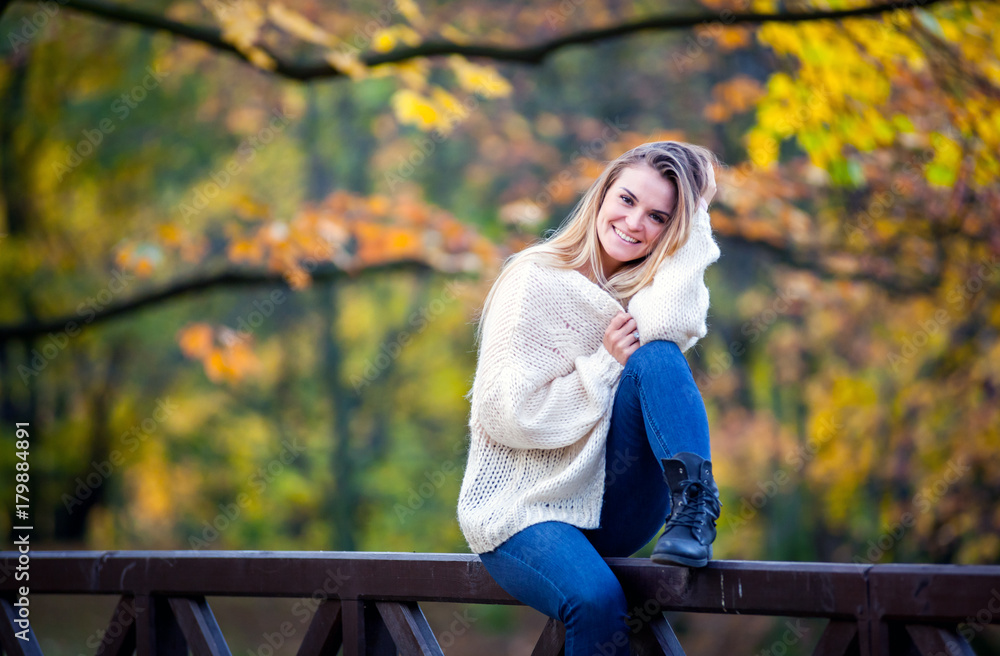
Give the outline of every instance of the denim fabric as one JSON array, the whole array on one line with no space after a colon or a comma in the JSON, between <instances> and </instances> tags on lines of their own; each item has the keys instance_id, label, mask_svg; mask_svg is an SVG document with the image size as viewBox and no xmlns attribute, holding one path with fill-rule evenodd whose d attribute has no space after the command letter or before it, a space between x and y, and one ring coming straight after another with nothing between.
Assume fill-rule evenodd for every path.
<instances>
[{"instance_id":1,"label":"denim fabric","mask_svg":"<svg viewBox=\"0 0 1000 656\"><path fill-rule=\"evenodd\" d=\"M657 340L643 345L629 357L616 393L607 441L604 495L599 529L580 529L564 522L546 521L521 530L492 551L480 554L483 564L500 586L521 602L565 623L566 629L565 656L629 656L628 639L637 621L630 621L622 588L603 558L631 556L658 534L669 510L669 494L660 460L687 450L710 460L709 431L705 406L686 359L675 342Z\"/></svg>"}]
</instances>

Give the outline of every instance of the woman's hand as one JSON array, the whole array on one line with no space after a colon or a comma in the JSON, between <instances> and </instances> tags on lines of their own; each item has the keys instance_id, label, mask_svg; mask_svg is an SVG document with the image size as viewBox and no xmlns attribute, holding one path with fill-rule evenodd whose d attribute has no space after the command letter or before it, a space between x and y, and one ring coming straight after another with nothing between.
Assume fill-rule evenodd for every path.
<instances>
[{"instance_id":1,"label":"woman's hand","mask_svg":"<svg viewBox=\"0 0 1000 656\"><path fill-rule=\"evenodd\" d=\"M636 322L630 315L624 312L619 312L613 319L606 330L603 340L604 346L618 362L625 366L632 353L638 349L640 344L639 339L635 336L636 330Z\"/></svg>"}]
</instances>

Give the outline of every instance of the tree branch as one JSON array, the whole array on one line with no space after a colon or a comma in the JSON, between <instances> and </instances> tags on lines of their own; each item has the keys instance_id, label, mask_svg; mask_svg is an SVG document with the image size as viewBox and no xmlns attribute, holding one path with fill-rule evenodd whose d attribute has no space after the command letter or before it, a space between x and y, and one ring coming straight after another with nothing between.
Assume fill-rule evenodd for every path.
<instances>
[{"instance_id":1,"label":"tree branch","mask_svg":"<svg viewBox=\"0 0 1000 656\"><path fill-rule=\"evenodd\" d=\"M925 293L940 284L942 279L940 273L924 276L917 280L880 277L867 271L844 273L831 270L822 264L824 253L799 251L781 247L763 240L753 240L738 235L730 236L719 234L716 239L722 244L749 246L758 251L768 252L773 258L776 264L810 272L822 280L831 281L843 280L874 285L897 297L902 297Z\"/></svg>"},{"instance_id":2,"label":"tree branch","mask_svg":"<svg viewBox=\"0 0 1000 656\"><path fill-rule=\"evenodd\" d=\"M909 0L905 2L877 3L869 6L846 9L803 12L764 13L723 11L689 16L665 15L653 16L606 27L587 29L571 33L531 46L514 47L495 44L461 44L444 41L425 42L416 46L399 48L387 53L368 53L359 59L367 66L407 61L415 58L454 55L491 59L496 61L538 65L553 53L569 46L600 42L645 31L667 31L691 28L703 24L721 24L725 26L777 22L792 23L871 16L902 9L918 7L925 8L947 0ZM220 30L213 27L194 26L101 0L66 0L62 3L65 7L113 21L161 31L204 44L248 62L247 56L222 39ZM345 74L324 61L303 63L283 59L262 46L257 45L276 61L274 73L290 79L303 81L321 78L336 78ZM20 0L24 2L39 2L43 0Z\"/></svg>"},{"instance_id":3,"label":"tree branch","mask_svg":"<svg viewBox=\"0 0 1000 656\"><path fill-rule=\"evenodd\" d=\"M0 325L0 344L43 337L48 334L66 332L75 335L79 330L138 311L158 303L208 291L215 288L247 287L268 285L291 288L284 277L275 273L242 271L226 271L213 275L181 281L99 310L42 321L30 321L18 324ZM770 243L738 236L719 235L718 240L724 244L747 246L770 253L776 263L811 272L823 280L848 280L876 285L897 296L923 293L940 283L940 275L933 275L917 281L881 279L867 272L841 273L829 270L820 264L820 254L804 253L780 247ZM360 276L403 271L442 273L438 270L419 260L404 260L385 264L370 266L354 274L330 265L312 272L312 280L356 279Z\"/></svg>"},{"instance_id":4,"label":"tree branch","mask_svg":"<svg viewBox=\"0 0 1000 656\"><path fill-rule=\"evenodd\" d=\"M290 288L286 279L279 274L264 272L238 271L225 271L213 275L174 282L164 287L106 307L96 311L80 312L45 321L30 321L19 324L0 325L0 344L12 341L22 341L45 336L50 333L68 332L74 334L79 330L123 316L162 302L200 293L216 288L248 287L268 285ZM401 271L438 271L426 263L414 260L404 260L381 265L370 266L357 273L351 273L333 266L319 268L311 273L313 280L356 279L362 275Z\"/></svg>"}]
</instances>

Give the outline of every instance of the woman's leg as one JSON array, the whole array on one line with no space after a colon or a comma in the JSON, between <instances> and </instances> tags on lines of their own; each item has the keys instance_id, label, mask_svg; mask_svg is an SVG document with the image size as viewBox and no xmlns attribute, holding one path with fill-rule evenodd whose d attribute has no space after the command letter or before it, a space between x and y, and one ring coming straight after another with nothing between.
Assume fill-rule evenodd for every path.
<instances>
[{"instance_id":1,"label":"woman's leg","mask_svg":"<svg viewBox=\"0 0 1000 656\"><path fill-rule=\"evenodd\" d=\"M689 365L675 342L657 340L645 344L634 352L626 363L616 395L607 441L605 490L599 529L584 530L584 534L603 556L630 556L649 542L662 527L670 508L670 489L665 481L661 461L686 451L710 460L709 429L705 406Z\"/></svg>"},{"instance_id":2,"label":"woman's leg","mask_svg":"<svg viewBox=\"0 0 1000 656\"><path fill-rule=\"evenodd\" d=\"M487 570L500 586L515 598L547 615L563 622L566 628L565 656L629 656L629 631L626 601L621 585L606 563L578 528L562 522L550 521L530 526L520 531L492 551L479 555Z\"/></svg>"}]
</instances>

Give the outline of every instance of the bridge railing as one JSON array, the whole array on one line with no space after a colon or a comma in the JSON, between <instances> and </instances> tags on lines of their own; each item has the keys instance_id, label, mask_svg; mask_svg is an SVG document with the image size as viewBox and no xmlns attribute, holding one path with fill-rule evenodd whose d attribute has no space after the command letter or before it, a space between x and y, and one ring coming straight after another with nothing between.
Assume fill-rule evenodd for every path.
<instances>
[{"instance_id":1,"label":"bridge railing","mask_svg":"<svg viewBox=\"0 0 1000 656\"><path fill-rule=\"evenodd\" d=\"M95 656L188 656L230 656L230 650L205 597L224 596L313 598L316 610L300 645L298 656L334 656L342 646L344 656L444 654L421 609L420 602L519 604L492 580L476 555L361 552L114 551L110 552L31 552L28 582L16 580L19 553L0 551L0 648L10 656L42 656L34 630L24 631L20 587L28 585L30 597L48 594L113 595L118 599ZM986 625L1000 622L1000 566L865 565L783 562L714 561L702 569L662 566L640 558L606 559L623 586L631 612L630 634L621 636L637 655L684 654L662 611L777 616L829 619L813 652L818 655L894 656L902 653L929 656L973 654L968 640ZM555 656L562 653L565 635L562 623L551 619L538 639L531 656Z\"/></svg>"}]
</instances>

